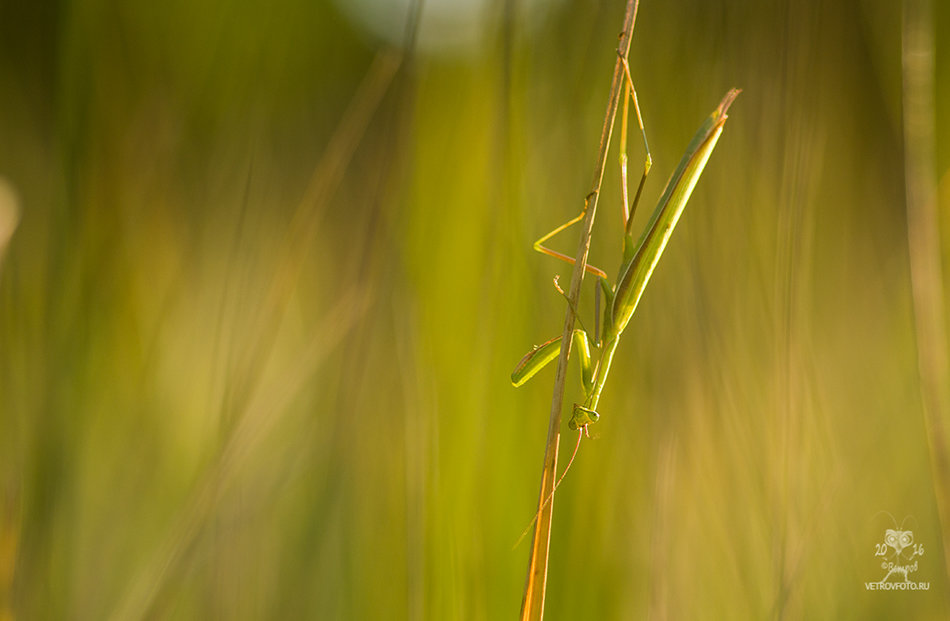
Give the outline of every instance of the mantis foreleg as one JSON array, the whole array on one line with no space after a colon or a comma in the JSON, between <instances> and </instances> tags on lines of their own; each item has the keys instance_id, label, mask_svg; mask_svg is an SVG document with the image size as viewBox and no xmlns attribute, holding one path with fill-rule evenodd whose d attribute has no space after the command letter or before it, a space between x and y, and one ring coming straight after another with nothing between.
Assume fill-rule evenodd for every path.
<instances>
[{"instance_id":1,"label":"mantis foreleg","mask_svg":"<svg viewBox=\"0 0 950 621\"><path fill-rule=\"evenodd\" d=\"M522 385L558 356L562 338L558 336L540 345L536 346L522 358L511 375L512 384L517 387ZM582 383L586 394L590 392L593 385L594 369L591 363L591 349L587 333L580 329L575 329L573 333L573 344L579 359Z\"/></svg>"}]
</instances>

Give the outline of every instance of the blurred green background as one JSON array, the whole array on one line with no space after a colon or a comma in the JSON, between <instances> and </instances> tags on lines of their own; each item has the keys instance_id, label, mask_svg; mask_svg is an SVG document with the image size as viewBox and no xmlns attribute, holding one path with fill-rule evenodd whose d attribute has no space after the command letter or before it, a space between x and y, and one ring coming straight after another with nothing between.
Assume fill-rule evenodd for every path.
<instances>
[{"instance_id":1,"label":"blurred green background","mask_svg":"<svg viewBox=\"0 0 950 621\"><path fill-rule=\"evenodd\" d=\"M512 619L519 610L530 542L515 543L535 511L554 371L515 390L507 376L525 351L561 331L565 306L550 280L570 268L530 250L531 241L578 212L590 187L624 2L427 1L416 31L405 1L20 2L0 1L0 509L0 619ZM644 221L693 132L730 86L745 89L615 358L593 440L585 442L556 499L546 611L548 619L948 618L948 589L918 381L905 217L901 125L901 6L886 0L642 1L630 58L655 162L639 215ZM868 592L863 583L884 577L873 547L896 522L927 550L912 578L932 585L928 592ZM942 208L950 207L949 6L936 7L936 160ZM612 151L590 259L613 275L620 258L619 174ZM644 152L631 133L631 176L637 176ZM592 324L592 290L587 283L581 311ZM554 244L573 254L574 229ZM567 402L581 392L571 369Z\"/></svg>"}]
</instances>

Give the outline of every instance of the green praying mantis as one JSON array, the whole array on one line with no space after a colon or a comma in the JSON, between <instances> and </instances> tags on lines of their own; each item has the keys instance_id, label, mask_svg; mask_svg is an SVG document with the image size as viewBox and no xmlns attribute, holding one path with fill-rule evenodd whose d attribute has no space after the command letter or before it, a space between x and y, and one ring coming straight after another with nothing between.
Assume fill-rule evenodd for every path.
<instances>
[{"instance_id":1,"label":"green praying mantis","mask_svg":"<svg viewBox=\"0 0 950 621\"><path fill-rule=\"evenodd\" d=\"M661 195L650 221L635 245L632 230L633 216L651 166L652 160L629 68L624 61L625 79L620 152L624 232L622 261L616 283L611 285L604 271L590 265L585 270L597 277L599 286L594 293L602 293L605 299L602 328L595 323L594 340L585 329L575 328L572 337L574 349L578 354L585 398L583 404L575 404L569 423L570 429L587 431L588 426L600 418L597 408L620 337L634 313L646 286L664 250L690 196L721 134L730 106L739 93L740 89L731 89L697 130ZM643 173L632 206L627 208L626 141L629 101L633 101L646 153ZM523 357L511 374L512 384L517 387L522 385L559 355L562 336L535 347ZM592 195L587 198L580 214L537 240L533 247L537 251L571 263L574 259L544 246L546 241L584 218ZM563 294L555 277L555 286ZM595 309L595 320L600 311Z\"/></svg>"}]
</instances>

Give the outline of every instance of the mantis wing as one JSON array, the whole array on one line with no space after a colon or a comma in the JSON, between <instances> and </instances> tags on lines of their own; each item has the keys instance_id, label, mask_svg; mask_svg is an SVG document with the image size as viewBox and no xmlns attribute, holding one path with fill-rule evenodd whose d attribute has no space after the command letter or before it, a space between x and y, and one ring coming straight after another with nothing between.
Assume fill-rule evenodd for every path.
<instances>
[{"instance_id":1,"label":"mantis wing","mask_svg":"<svg viewBox=\"0 0 950 621\"><path fill-rule=\"evenodd\" d=\"M694 136L678 166L668 182L646 229L638 242L636 254L623 267L612 306L612 333L607 336L607 340L614 338L623 331L633 314L649 279L653 272L677 222L717 142L727 117L726 112L741 90L732 88L724 97L719 105L704 122Z\"/></svg>"}]
</instances>

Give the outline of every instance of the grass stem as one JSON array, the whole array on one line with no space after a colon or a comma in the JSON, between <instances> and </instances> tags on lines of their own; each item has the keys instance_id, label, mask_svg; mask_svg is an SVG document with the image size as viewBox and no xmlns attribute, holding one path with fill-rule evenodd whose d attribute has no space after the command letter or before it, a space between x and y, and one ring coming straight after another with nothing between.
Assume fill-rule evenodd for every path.
<instances>
[{"instance_id":1,"label":"grass stem","mask_svg":"<svg viewBox=\"0 0 950 621\"><path fill-rule=\"evenodd\" d=\"M534 621L543 619L550 540L554 503L553 493L555 484L563 398L575 318L574 310L577 306L589 251L590 239L614 124L624 81L624 61L629 53L639 1L628 0L625 13L602 131L588 208L583 223L568 295L568 300L553 393L538 503L539 516L535 525L520 618L524 621Z\"/></svg>"}]
</instances>

